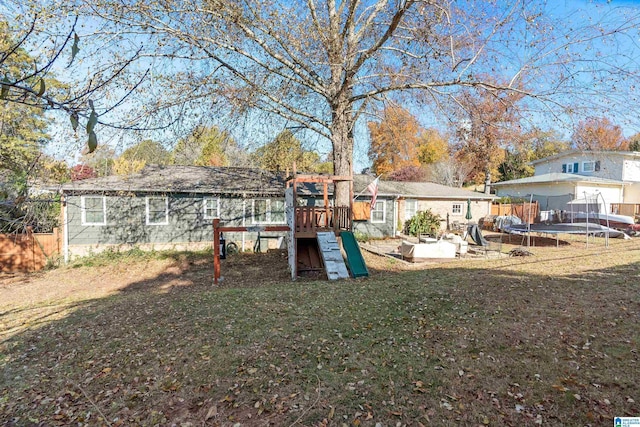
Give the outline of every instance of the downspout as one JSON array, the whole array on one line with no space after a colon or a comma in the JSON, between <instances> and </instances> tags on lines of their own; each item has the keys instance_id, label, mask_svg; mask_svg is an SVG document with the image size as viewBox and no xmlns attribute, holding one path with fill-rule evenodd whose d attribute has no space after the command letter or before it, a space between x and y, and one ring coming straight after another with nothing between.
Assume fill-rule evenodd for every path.
<instances>
[{"instance_id":1,"label":"downspout","mask_svg":"<svg viewBox=\"0 0 640 427\"><path fill-rule=\"evenodd\" d=\"M242 210L243 208L242 223L242 227L246 227L246 195L243 195ZM241 236L242 243L241 241L242 252L245 252L245 231L242 231L242 238Z\"/></svg>"},{"instance_id":2,"label":"downspout","mask_svg":"<svg viewBox=\"0 0 640 427\"><path fill-rule=\"evenodd\" d=\"M400 219L399 202L400 195L396 195L395 197L394 206L394 210L396 214L395 217L396 218L393 224L393 232L392 237L394 238L396 237L397 229L397 224Z\"/></svg>"},{"instance_id":3,"label":"downspout","mask_svg":"<svg viewBox=\"0 0 640 427\"><path fill-rule=\"evenodd\" d=\"M61 197L62 209L62 213L63 219L62 217L63 237L63 252L64 260L65 264L69 262L69 240L68 221L67 200L63 191Z\"/></svg>"}]
</instances>

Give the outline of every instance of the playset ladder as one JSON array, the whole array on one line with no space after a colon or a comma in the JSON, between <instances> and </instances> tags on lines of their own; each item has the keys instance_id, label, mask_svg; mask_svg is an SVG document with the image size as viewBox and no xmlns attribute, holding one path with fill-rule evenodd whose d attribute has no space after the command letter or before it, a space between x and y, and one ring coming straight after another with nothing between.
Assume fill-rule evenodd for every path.
<instances>
[{"instance_id":1,"label":"playset ladder","mask_svg":"<svg viewBox=\"0 0 640 427\"><path fill-rule=\"evenodd\" d=\"M349 274L346 267L341 251L334 232L318 232L317 235L318 244L322 255L328 279L332 280L349 278Z\"/></svg>"}]
</instances>

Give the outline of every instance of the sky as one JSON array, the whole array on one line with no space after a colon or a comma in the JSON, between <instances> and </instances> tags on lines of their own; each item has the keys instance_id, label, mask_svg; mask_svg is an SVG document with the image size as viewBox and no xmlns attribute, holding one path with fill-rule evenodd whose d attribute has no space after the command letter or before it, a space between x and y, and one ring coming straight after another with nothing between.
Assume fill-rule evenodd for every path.
<instances>
[{"instance_id":1,"label":"sky","mask_svg":"<svg viewBox=\"0 0 640 427\"><path fill-rule=\"evenodd\" d=\"M590 19L598 19L605 15L608 19L615 19L615 15L606 15L616 7L635 9L640 8L640 0L633 1L628 0L595 1L577 0L553 0L548 2L547 11L557 16L566 16L566 26L583 24ZM241 124L228 122L221 119L217 124L230 129L239 143L251 146L267 142L275 137L277 133L290 125L280 119L268 120L247 116ZM49 146L50 153L73 162L78 160L80 151L85 142L85 136L80 133L76 136L70 130L67 117L56 115L60 125L52 127L53 141ZM121 151L127 146L147 137L166 141L170 147L176 140L167 133L155 132L130 134L113 132L103 127L99 129L99 139L101 144L108 144ZM354 169L358 172L371 164L367 155L369 138L365 120L361 120L355 131ZM329 143L313 133L297 130L296 135L306 143L308 147L317 149L323 156L330 152ZM443 127L444 123L439 116L423 109L411 107L411 111L416 115L425 127ZM617 121L613 121L622 126L626 137L640 131L640 125L633 120ZM626 50L632 46L640 58L640 53L634 43L640 44L640 40L627 40L628 46L616 46L611 48ZM532 114L530 119L543 125L548 122L547 116L540 114ZM140 106L126 103L120 107L121 111L130 111ZM158 90L152 86L148 86L147 91L157 97L164 96L161 92L153 93ZM90 59L79 69L87 72L91 70ZM92 23L83 22L83 28L79 31L90 31ZM570 128L560 129L565 136L570 136ZM59 75L64 76L66 71L64 67L60 67ZM0 0L0 7L6 2Z\"/></svg>"}]
</instances>

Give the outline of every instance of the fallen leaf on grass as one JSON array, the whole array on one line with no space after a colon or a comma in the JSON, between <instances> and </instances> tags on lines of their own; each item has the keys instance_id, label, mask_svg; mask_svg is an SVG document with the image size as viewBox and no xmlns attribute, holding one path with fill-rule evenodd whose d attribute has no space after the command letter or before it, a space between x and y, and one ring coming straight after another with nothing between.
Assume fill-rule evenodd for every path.
<instances>
[{"instance_id":1,"label":"fallen leaf on grass","mask_svg":"<svg viewBox=\"0 0 640 427\"><path fill-rule=\"evenodd\" d=\"M205 421L206 421L218 415L217 406L215 405L210 408L209 409L205 417Z\"/></svg>"}]
</instances>

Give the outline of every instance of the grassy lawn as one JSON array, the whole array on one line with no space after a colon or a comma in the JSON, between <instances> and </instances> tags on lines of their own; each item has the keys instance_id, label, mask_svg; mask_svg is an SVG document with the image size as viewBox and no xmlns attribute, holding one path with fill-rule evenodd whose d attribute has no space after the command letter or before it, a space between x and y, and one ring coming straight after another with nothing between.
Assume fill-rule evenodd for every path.
<instances>
[{"instance_id":1,"label":"grassy lawn","mask_svg":"<svg viewBox=\"0 0 640 427\"><path fill-rule=\"evenodd\" d=\"M278 255L240 255L223 265L225 280L219 288L212 287L209 254L117 259L102 264L67 267L0 284L0 425L214 426L423 425L611 425L614 416L640 416L640 369L638 357L640 334L640 239L613 242L607 249L600 239L586 248L582 240L560 248L532 248L533 256L501 259L463 260L407 270L391 259L367 255L371 278L338 282L286 280L286 260Z\"/></svg>"}]
</instances>

